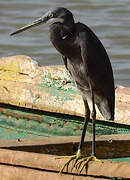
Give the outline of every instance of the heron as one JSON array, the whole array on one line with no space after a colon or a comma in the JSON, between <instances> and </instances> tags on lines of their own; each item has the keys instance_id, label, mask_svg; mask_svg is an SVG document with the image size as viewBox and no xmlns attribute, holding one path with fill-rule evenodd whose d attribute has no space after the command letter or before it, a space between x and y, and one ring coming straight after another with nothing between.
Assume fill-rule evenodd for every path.
<instances>
[{"instance_id":1,"label":"heron","mask_svg":"<svg viewBox=\"0 0 130 180\"><path fill-rule=\"evenodd\" d=\"M95 149L95 136L96 108L97 107L104 118L108 120L114 120L115 102L115 93L113 73L111 63L109 59L108 55L103 45L99 39L93 31L86 25L80 22L75 22L74 17L71 11L63 7L58 7L48 11L43 15L39 18L34 21L31 24L25 25L25 26L10 34L14 35L28 29L32 27L47 23L49 24L50 38L51 42L57 50L62 56L65 66L71 75L78 89L81 93L82 98L84 103L85 112L83 128L78 148L77 153L71 156L67 156L69 159L62 168L62 172L66 166L68 172L68 167L70 166L70 162L74 161L73 165L71 170L78 167L78 170L81 172L83 168L87 165L89 161L98 161L98 158L96 158ZM82 156L82 150L85 138L88 122L92 117L92 132L93 136L92 143L92 149L91 156ZM88 99L90 99L92 103L92 111L90 112L89 104L88 103Z\"/></svg>"}]
</instances>

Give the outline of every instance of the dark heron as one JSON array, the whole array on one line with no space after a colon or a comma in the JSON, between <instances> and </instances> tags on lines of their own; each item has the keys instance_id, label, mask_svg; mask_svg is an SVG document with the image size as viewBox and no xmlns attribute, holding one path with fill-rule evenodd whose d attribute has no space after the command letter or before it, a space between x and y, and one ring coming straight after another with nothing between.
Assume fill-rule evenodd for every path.
<instances>
[{"instance_id":1,"label":"dark heron","mask_svg":"<svg viewBox=\"0 0 130 180\"><path fill-rule=\"evenodd\" d=\"M79 169L81 171L86 164L91 160L97 160L95 156L95 122L96 116L95 103L103 116L108 120L114 120L115 95L114 81L113 77L113 73L110 61L106 51L104 47L98 38L91 29L84 24L79 22L75 23L72 13L65 8L59 7L51 11L49 11L31 24L25 26L11 34L12 35L16 34L35 26L45 23L50 23L50 39L55 48L62 54L63 60L65 65L67 69L70 73L77 87L80 91L83 98L84 105L85 109L85 117L83 129L78 149L76 155L70 157L69 161L65 164L62 170L66 167L68 168L70 161L74 160L73 168L75 167L79 167L80 164L82 164ZM86 98L90 98L92 101L92 112L91 114L93 126L92 156L84 158L81 153L87 128L88 121L90 118L90 111L88 103Z\"/></svg>"}]
</instances>

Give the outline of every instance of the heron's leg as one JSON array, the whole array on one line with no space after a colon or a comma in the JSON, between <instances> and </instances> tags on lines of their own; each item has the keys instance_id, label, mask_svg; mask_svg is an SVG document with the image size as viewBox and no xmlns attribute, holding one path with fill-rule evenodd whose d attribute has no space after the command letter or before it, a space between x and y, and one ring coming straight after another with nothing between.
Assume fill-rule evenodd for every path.
<instances>
[{"instance_id":1,"label":"heron's leg","mask_svg":"<svg viewBox=\"0 0 130 180\"><path fill-rule=\"evenodd\" d=\"M94 95L92 87L91 89L92 103L92 122L93 126L92 130L93 134L92 147L92 156L95 156L95 133L96 135L95 128L96 114L96 110L95 106Z\"/></svg>"},{"instance_id":2,"label":"heron's leg","mask_svg":"<svg viewBox=\"0 0 130 180\"><path fill-rule=\"evenodd\" d=\"M91 156L82 158L83 159L79 160L80 161L76 163L76 166L80 173L82 171L85 166L87 166L89 161L96 161L101 162L100 160L96 158L95 153L95 127L96 113L95 104L94 99L94 95L92 87L90 86L92 101L92 122L93 126L92 130L93 132L92 147L92 152Z\"/></svg>"},{"instance_id":3,"label":"heron's leg","mask_svg":"<svg viewBox=\"0 0 130 180\"><path fill-rule=\"evenodd\" d=\"M66 167L68 173L68 171L69 165L72 161L73 163L71 170L72 171L79 159L83 158L81 152L81 150L83 146L86 132L88 123L88 121L90 118L90 111L87 100L84 96L83 99L85 110L85 115L83 129L81 136L81 137L77 153L75 155L69 156L62 156L57 158L69 158L69 160L65 163L60 172L62 172L65 168Z\"/></svg>"},{"instance_id":4,"label":"heron's leg","mask_svg":"<svg viewBox=\"0 0 130 180\"><path fill-rule=\"evenodd\" d=\"M80 152L82 148L84 141L87 128L88 122L88 121L90 118L90 110L88 104L87 99L83 97L83 99L85 110L85 115L83 129L81 136L81 138L78 149L78 152Z\"/></svg>"},{"instance_id":5,"label":"heron's leg","mask_svg":"<svg viewBox=\"0 0 130 180\"><path fill-rule=\"evenodd\" d=\"M83 100L85 109L85 115L83 128L80 141L78 149L75 160L74 161L73 165L71 170L73 170L73 169L75 166L78 160L82 158L82 153L81 152L84 142L86 132L89 119L90 119L90 111L88 103L86 97L83 96Z\"/></svg>"}]
</instances>

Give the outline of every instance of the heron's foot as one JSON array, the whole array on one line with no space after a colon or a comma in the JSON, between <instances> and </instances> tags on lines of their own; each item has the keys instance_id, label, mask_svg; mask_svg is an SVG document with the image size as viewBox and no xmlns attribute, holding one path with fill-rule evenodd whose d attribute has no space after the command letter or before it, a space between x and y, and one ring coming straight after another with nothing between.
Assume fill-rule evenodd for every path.
<instances>
[{"instance_id":1,"label":"heron's foot","mask_svg":"<svg viewBox=\"0 0 130 180\"><path fill-rule=\"evenodd\" d=\"M71 173L73 169L76 168L76 165L79 159L83 158L81 153L79 149L76 155L68 156L63 156L57 157L57 159L68 158L69 159L64 165L60 171L61 174L66 167L66 169L67 173L69 170L70 163L72 163L71 171Z\"/></svg>"},{"instance_id":2,"label":"heron's foot","mask_svg":"<svg viewBox=\"0 0 130 180\"><path fill-rule=\"evenodd\" d=\"M79 160L75 165L75 166L79 173L80 174L85 167L87 171L88 163L91 161L95 161L100 162L102 161L98 159L94 156L92 155L88 157L84 157Z\"/></svg>"}]
</instances>

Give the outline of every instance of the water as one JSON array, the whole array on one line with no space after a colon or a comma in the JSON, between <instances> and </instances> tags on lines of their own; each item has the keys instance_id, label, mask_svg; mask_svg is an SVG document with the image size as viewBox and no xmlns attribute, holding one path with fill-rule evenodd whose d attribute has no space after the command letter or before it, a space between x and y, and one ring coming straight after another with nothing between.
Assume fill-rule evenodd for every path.
<instances>
[{"instance_id":1,"label":"water","mask_svg":"<svg viewBox=\"0 0 130 180\"><path fill-rule=\"evenodd\" d=\"M108 53L111 60L115 79L115 83L121 85L130 87L130 0L82 0L78 1L70 0L46 0L21 0L0 0L0 57L7 56L24 54L30 56L35 60L42 66L47 65L55 65L63 63L59 54L52 45L49 40L48 26L42 25L29 30L22 33L16 36L10 37L9 34L14 31L18 28L27 24L31 22L40 16L48 10L53 7L61 6L70 9L73 13L76 20L83 22L89 26L97 35L100 39L104 45Z\"/></svg>"}]
</instances>

